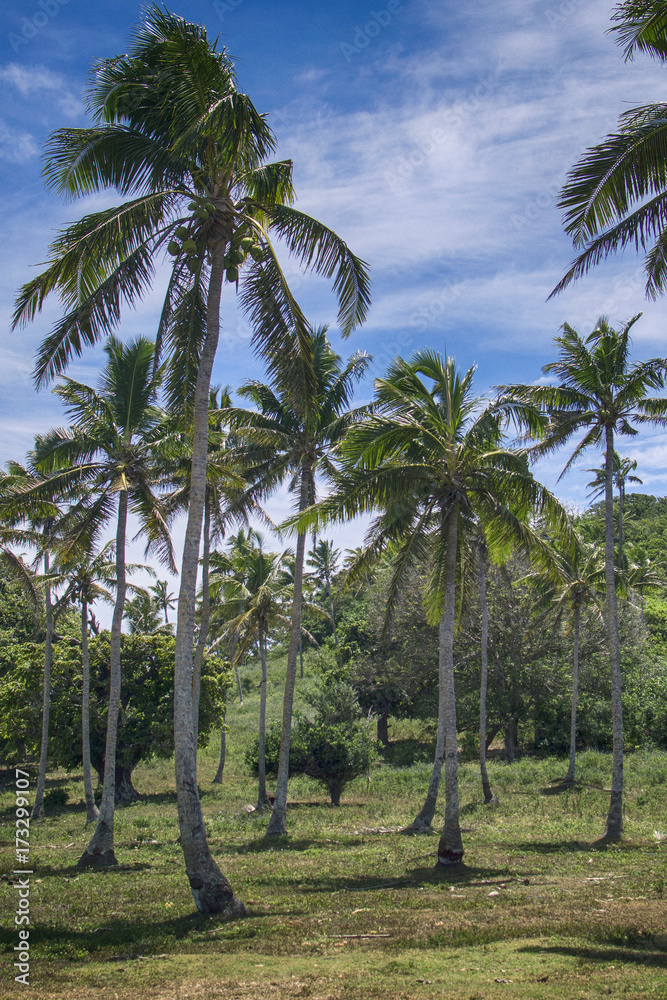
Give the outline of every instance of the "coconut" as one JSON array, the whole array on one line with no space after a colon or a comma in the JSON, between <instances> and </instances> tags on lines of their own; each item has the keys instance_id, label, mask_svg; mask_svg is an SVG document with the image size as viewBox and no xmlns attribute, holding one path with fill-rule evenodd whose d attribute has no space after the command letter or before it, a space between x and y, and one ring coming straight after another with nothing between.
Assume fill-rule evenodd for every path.
<instances>
[{"instance_id":1,"label":"coconut","mask_svg":"<svg viewBox=\"0 0 667 1000\"><path fill-rule=\"evenodd\" d=\"M169 253L173 256L177 256L181 251L181 247L179 243L175 240L171 240L168 244L167 248Z\"/></svg>"},{"instance_id":2,"label":"coconut","mask_svg":"<svg viewBox=\"0 0 667 1000\"><path fill-rule=\"evenodd\" d=\"M238 249L230 252L229 257L229 261L232 266L235 266L241 264L245 261L246 254L242 250Z\"/></svg>"},{"instance_id":3,"label":"coconut","mask_svg":"<svg viewBox=\"0 0 667 1000\"><path fill-rule=\"evenodd\" d=\"M197 208L199 207L198 202L193 201L188 204L188 209L189 211L193 211Z\"/></svg>"},{"instance_id":4,"label":"coconut","mask_svg":"<svg viewBox=\"0 0 667 1000\"><path fill-rule=\"evenodd\" d=\"M264 257L264 253L263 248L259 245L255 245L251 247L249 252L251 257L257 262L261 262Z\"/></svg>"},{"instance_id":5,"label":"coconut","mask_svg":"<svg viewBox=\"0 0 667 1000\"><path fill-rule=\"evenodd\" d=\"M189 255L193 255L197 253L197 245L194 240L190 239L183 242L183 251Z\"/></svg>"},{"instance_id":6,"label":"coconut","mask_svg":"<svg viewBox=\"0 0 667 1000\"><path fill-rule=\"evenodd\" d=\"M234 267L228 267L226 273L226 277L229 282L236 282L238 279L238 268Z\"/></svg>"},{"instance_id":7,"label":"coconut","mask_svg":"<svg viewBox=\"0 0 667 1000\"><path fill-rule=\"evenodd\" d=\"M189 231L188 227L182 225L177 227L174 234L178 239L183 240L188 238Z\"/></svg>"},{"instance_id":8,"label":"coconut","mask_svg":"<svg viewBox=\"0 0 667 1000\"><path fill-rule=\"evenodd\" d=\"M247 254L255 244L255 240L251 237L244 237L240 242L240 248Z\"/></svg>"}]
</instances>

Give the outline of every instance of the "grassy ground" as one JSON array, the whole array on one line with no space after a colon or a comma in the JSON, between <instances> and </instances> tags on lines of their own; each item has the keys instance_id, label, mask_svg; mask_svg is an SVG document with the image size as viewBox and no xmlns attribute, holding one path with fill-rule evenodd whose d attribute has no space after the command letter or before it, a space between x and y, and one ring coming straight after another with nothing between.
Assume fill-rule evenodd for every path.
<instances>
[{"instance_id":1,"label":"grassy ground","mask_svg":"<svg viewBox=\"0 0 667 1000\"><path fill-rule=\"evenodd\" d=\"M31 895L31 995L35 997L162 998L208 997L244 1000L261 997L366 998L440 997L451 1000L626 998L667 997L667 951L665 887L667 754L630 754L626 767L626 841L606 850L595 844L603 829L611 761L605 756L585 752L579 761L579 787L556 794L552 781L565 772L563 761L527 759L511 766L493 761L488 768L501 805L484 808L476 765L460 768L466 866L459 872L434 869L436 838L404 836L400 831L413 817L425 793L430 770L427 763L402 768L380 765L345 791L340 809L329 807L324 791L304 778L290 783L289 838L276 842L263 839L266 817L242 811L256 799L255 784L243 765L243 752L256 724L257 700L254 671L248 670L253 689L230 709L229 758L222 787L209 784L218 764L215 741L200 757L200 785L212 850L236 891L251 908L252 917L232 924L195 914L177 841L172 763L156 762L136 770L135 783L145 798L117 814L116 847L120 867L103 872L79 871L75 864L92 832L85 830L80 776L52 775L48 787L67 789L70 801L33 828ZM15 997L23 987L12 981L15 894L6 875L0 884L3 918L0 997ZM0 802L3 873L13 870L13 789L4 789ZM269 710L275 719L280 715L280 678L275 670ZM415 733L394 729L394 752L401 749L401 738Z\"/></svg>"}]
</instances>

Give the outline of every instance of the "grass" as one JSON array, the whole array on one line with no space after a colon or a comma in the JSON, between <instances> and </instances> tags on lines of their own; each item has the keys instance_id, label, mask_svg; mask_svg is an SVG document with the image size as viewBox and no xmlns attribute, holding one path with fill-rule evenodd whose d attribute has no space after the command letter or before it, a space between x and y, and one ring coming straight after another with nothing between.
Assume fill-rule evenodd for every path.
<instances>
[{"instance_id":1,"label":"grass","mask_svg":"<svg viewBox=\"0 0 667 1000\"><path fill-rule=\"evenodd\" d=\"M409 837L400 833L421 804L431 768L423 761L404 767L383 764L345 790L341 807L332 809L321 786L299 777L290 784L289 838L265 841L266 816L245 813L242 807L255 801L256 784L243 765L243 753L256 725L257 697L255 669L246 669L251 682L243 706L231 705L228 761L222 787L209 784L217 766L217 740L201 753L199 770L203 805L213 854L253 915L234 924L196 914L186 880L177 835L172 762L152 762L138 769L134 780L144 799L116 814L116 870L79 872L75 864L92 832L85 829L80 775L52 774L47 786L60 791L45 821L32 827L31 928L31 995L35 997L160 998L208 997L244 1000L261 997L368 998L436 997L451 1000L494 1000L499 997L562 1000L602 997L664 998L667 960L665 925L665 847L654 831L665 832L667 753L629 754L626 765L626 839L617 846L598 846L606 812L611 763L608 756L583 752L578 763L579 786L565 792L553 787L566 768L563 761L525 759L509 767L493 760L488 769L501 805L484 808L476 765L461 765L461 796L466 864L460 872L434 868L436 837ZM4 911L0 997L15 997L21 987L12 981L14 892L6 879L0 883ZM3 872L12 871L13 789L5 787L0 802ZM281 677L274 666L269 715L279 719ZM394 748L418 738L413 724L393 730ZM301 693L314 682L308 677L298 685Z\"/></svg>"}]
</instances>

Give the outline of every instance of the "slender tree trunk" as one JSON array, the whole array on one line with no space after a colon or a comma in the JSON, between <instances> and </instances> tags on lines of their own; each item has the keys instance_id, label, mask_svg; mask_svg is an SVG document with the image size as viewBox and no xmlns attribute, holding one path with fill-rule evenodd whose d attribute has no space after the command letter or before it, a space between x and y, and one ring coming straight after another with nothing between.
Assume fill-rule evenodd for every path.
<instances>
[{"instance_id":1,"label":"slender tree trunk","mask_svg":"<svg viewBox=\"0 0 667 1000\"><path fill-rule=\"evenodd\" d=\"M226 759L226 727L225 723L226 713L226 704L223 711L223 716L221 730L221 739L219 765L215 776L212 783L222 784L223 773Z\"/></svg>"},{"instance_id":2,"label":"slender tree trunk","mask_svg":"<svg viewBox=\"0 0 667 1000\"><path fill-rule=\"evenodd\" d=\"M623 526L624 508L625 490L623 485L619 482L619 526L618 549L618 566L619 570L623 570L623 555L624 533Z\"/></svg>"},{"instance_id":3,"label":"slender tree trunk","mask_svg":"<svg viewBox=\"0 0 667 1000\"><path fill-rule=\"evenodd\" d=\"M240 704L243 705L243 692L241 680L238 665L235 665L235 674L239 696Z\"/></svg>"},{"instance_id":4,"label":"slender tree trunk","mask_svg":"<svg viewBox=\"0 0 667 1000\"><path fill-rule=\"evenodd\" d=\"M389 745L388 726L388 710L385 709L379 713L377 717L377 739L386 749Z\"/></svg>"},{"instance_id":5,"label":"slender tree trunk","mask_svg":"<svg viewBox=\"0 0 667 1000\"><path fill-rule=\"evenodd\" d=\"M479 574L480 602L482 618L481 643L480 713L479 748L480 772L485 804L493 804L499 801L492 791L488 775L486 754L487 722L488 657L488 610L486 596L486 564L483 546L479 545Z\"/></svg>"},{"instance_id":6,"label":"slender tree trunk","mask_svg":"<svg viewBox=\"0 0 667 1000\"><path fill-rule=\"evenodd\" d=\"M205 493L208 452L208 418L210 379L219 337L219 315L224 266L225 241L221 240L213 249L207 303L207 333L202 347L195 391L193 446L191 468L190 499L184 545L177 622L174 680L174 724L175 768L180 836L184 856L186 872L197 909L204 913L222 913L232 917L247 915L246 907L236 896L211 855L207 840L197 786L192 697L193 646L197 575Z\"/></svg>"},{"instance_id":7,"label":"slender tree trunk","mask_svg":"<svg viewBox=\"0 0 667 1000\"><path fill-rule=\"evenodd\" d=\"M194 655L192 685L193 719L195 750L196 755L199 730L199 717L202 662L208 634L210 617L210 601L209 578L210 556L210 521L211 517L210 504L205 497L204 515L202 565L202 601L200 627L198 639Z\"/></svg>"},{"instance_id":8,"label":"slender tree trunk","mask_svg":"<svg viewBox=\"0 0 667 1000\"><path fill-rule=\"evenodd\" d=\"M81 637L82 659L82 755L84 790L86 806L86 825L96 820L99 814L95 801L92 780L90 753L90 669L88 639L88 604L86 596L82 594L81 601Z\"/></svg>"},{"instance_id":9,"label":"slender tree trunk","mask_svg":"<svg viewBox=\"0 0 667 1000\"><path fill-rule=\"evenodd\" d=\"M407 829L417 832L425 832L431 829L431 825L435 812L440 783L445 751L446 725L444 675L439 669L438 727L437 731L435 757L428 789L424 804L412 823Z\"/></svg>"},{"instance_id":10,"label":"slender tree trunk","mask_svg":"<svg viewBox=\"0 0 667 1000\"><path fill-rule=\"evenodd\" d=\"M48 753L50 710L53 628L53 611L51 597L51 589L48 585L45 589L45 609L46 629L43 676L42 707L42 724L39 766L34 807L31 816L33 821L43 818L44 814L44 795ZM49 572L49 555L44 553L44 570L46 576Z\"/></svg>"},{"instance_id":11,"label":"slender tree trunk","mask_svg":"<svg viewBox=\"0 0 667 1000\"><path fill-rule=\"evenodd\" d=\"M439 667L444 689L445 717L445 821L438 847L438 864L449 865L460 863L464 854L459 821L458 771L458 759L453 648L454 644L458 518L458 503L452 506L446 522L447 544L445 567L445 594L444 609L439 628Z\"/></svg>"},{"instance_id":12,"label":"slender tree trunk","mask_svg":"<svg viewBox=\"0 0 667 1000\"><path fill-rule=\"evenodd\" d=\"M299 652L300 674L300 679L303 679L304 675L303 656L303 644L302 635L299 638Z\"/></svg>"},{"instance_id":13,"label":"slender tree trunk","mask_svg":"<svg viewBox=\"0 0 667 1000\"><path fill-rule=\"evenodd\" d=\"M110 637L110 681L104 765L104 778L102 795L96 827L92 839L78 863L80 867L93 866L107 866L117 864L114 849L114 824L117 732L121 691L121 633L126 591L125 553L128 497L127 490L120 490L118 502L118 518L116 540L116 572L117 588Z\"/></svg>"},{"instance_id":14,"label":"slender tree trunk","mask_svg":"<svg viewBox=\"0 0 667 1000\"><path fill-rule=\"evenodd\" d=\"M575 779L576 735L578 691L579 667L579 647L581 610L578 597L575 604L574 615L573 660L571 717L570 748L569 765L565 780L566 783L573 784Z\"/></svg>"},{"instance_id":15,"label":"slender tree trunk","mask_svg":"<svg viewBox=\"0 0 667 1000\"><path fill-rule=\"evenodd\" d=\"M623 727L621 674L615 574L613 508L613 428L608 425L606 429L605 537L606 628L610 657L612 688L613 758L612 771L612 788L604 838L613 841L621 839L623 831Z\"/></svg>"},{"instance_id":16,"label":"slender tree trunk","mask_svg":"<svg viewBox=\"0 0 667 1000\"><path fill-rule=\"evenodd\" d=\"M331 588L331 583L327 574L326 581L329 599L330 609L335 647L337 650L339 645L334 613L334 606Z\"/></svg>"},{"instance_id":17,"label":"slender tree trunk","mask_svg":"<svg viewBox=\"0 0 667 1000\"><path fill-rule=\"evenodd\" d=\"M259 648L262 671L260 694L259 739L259 750L258 769L259 775L258 802L257 807L259 811L271 806L266 790L266 762L265 745L266 723L267 679L266 638L263 628L259 635Z\"/></svg>"},{"instance_id":18,"label":"slender tree trunk","mask_svg":"<svg viewBox=\"0 0 667 1000\"><path fill-rule=\"evenodd\" d=\"M298 647L301 634L301 614L303 579L303 571L306 537L305 533L299 533L297 539L294 575L294 585L290 641L288 653L283 709L281 739L274 806L265 836L278 836L287 834L286 815L287 791L289 771L289 761L291 730ZM305 510L308 505L310 497L310 468L304 464L301 469L299 512Z\"/></svg>"}]
</instances>

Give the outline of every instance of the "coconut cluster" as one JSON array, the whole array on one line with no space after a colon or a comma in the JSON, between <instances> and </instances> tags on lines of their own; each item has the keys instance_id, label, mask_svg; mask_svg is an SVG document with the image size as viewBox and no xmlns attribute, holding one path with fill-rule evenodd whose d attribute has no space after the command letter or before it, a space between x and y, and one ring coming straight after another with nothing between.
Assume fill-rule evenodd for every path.
<instances>
[{"instance_id":1,"label":"coconut cluster","mask_svg":"<svg viewBox=\"0 0 667 1000\"><path fill-rule=\"evenodd\" d=\"M193 222L189 225L181 225L176 228L167 248L169 253L175 257L186 254L185 266L194 273L198 266L198 259L206 242L192 238L203 230L204 225L213 219L217 210L212 202L191 202L187 207L193 214ZM239 266L244 263L249 254L255 261L260 261L264 252L253 236L246 236L233 245L224 258L227 281L237 282L239 274Z\"/></svg>"}]
</instances>

